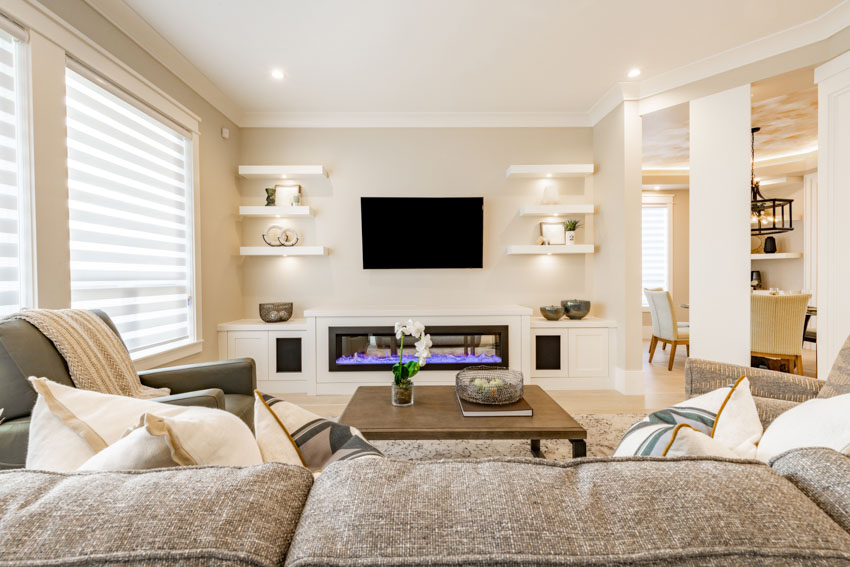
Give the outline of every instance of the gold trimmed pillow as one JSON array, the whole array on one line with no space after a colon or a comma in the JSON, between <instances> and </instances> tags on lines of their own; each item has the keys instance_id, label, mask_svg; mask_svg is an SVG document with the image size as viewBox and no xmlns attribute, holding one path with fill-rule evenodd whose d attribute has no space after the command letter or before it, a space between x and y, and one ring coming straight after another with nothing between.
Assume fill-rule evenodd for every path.
<instances>
[{"instance_id":1,"label":"gold trimmed pillow","mask_svg":"<svg viewBox=\"0 0 850 567\"><path fill-rule=\"evenodd\" d=\"M319 472L332 462L367 457L379 457L383 456L377 449L367 442L361 433L354 428L325 419L296 405L255 390L255 435L265 462L282 462L292 464L301 464L315 473Z\"/></svg>"},{"instance_id":2,"label":"gold trimmed pillow","mask_svg":"<svg viewBox=\"0 0 850 567\"><path fill-rule=\"evenodd\" d=\"M740 458L753 458L763 430L754 401L750 392L748 379L742 376L734 384L682 402L670 408L654 412L627 430L613 456L665 456L679 434L685 437L682 447L700 446L694 449L700 455L705 450L709 455L724 456L716 444ZM716 443L709 443L693 433L698 433ZM690 431L682 431L681 425L687 425Z\"/></svg>"}]
</instances>

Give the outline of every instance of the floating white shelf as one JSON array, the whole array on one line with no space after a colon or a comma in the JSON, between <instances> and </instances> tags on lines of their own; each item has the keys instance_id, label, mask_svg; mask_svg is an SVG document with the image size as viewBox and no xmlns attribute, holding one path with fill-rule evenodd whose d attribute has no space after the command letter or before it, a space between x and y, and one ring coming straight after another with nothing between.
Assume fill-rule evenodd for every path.
<instances>
[{"instance_id":1,"label":"floating white shelf","mask_svg":"<svg viewBox=\"0 0 850 567\"><path fill-rule=\"evenodd\" d=\"M313 212L309 206L240 206L239 213L242 216L262 217L283 218L308 217L313 216Z\"/></svg>"},{"instance_id":2,"label":"floating white shelf","mask_svg":"<svg viewBox=\"0 0 850 567\"><path fill-rule=\"evenodd\" d=\"M516 177L538 178L557 177L580 177L594 174L595 168L594 163L588 164L567 164L521 165L510 165L506 171L506 178Z\"/></svg>"},{"instance_id":3,"label":"floating white shelf","mask_svg":"<svg viewBox=\"0 0 850 567\"><path fill-rule=\"evenodd\" d=\"M537 205L527 206L520 209L520 216L546 217L567 215L572 214L594 214L594 204L559 204L557 205Z\"/></svg>"},{"instance_id":4,"label":"floating white shelf","mask_svg":"<svg viewBox=\"0 0 850 567\"><path fill-rule=\"evenodd\" d=\"M590 254L595 252L595 246L592 244L575 244L573 245L512 245L507 247L507 254L512 255L537 255L560 254Z\"/></svg>"},{"instance_id":5,"label":"floating white shelf","mask_svg":"<svg viewBox=\"0 0 850 567\"><path fill-rule=\"evenodd\" d=\"M325 178L329 176L323 165L240 165L238 168L239 175L245 178L252 179L264 179L275 180L288 179L297 180L315 178Z\"/></svg>"},{"instance_id":6,"label":"floating white shelf","mask_svg":"<svg viewBox=\"0 0 850 567\"><path fill-rule=\"evenodd\" d=\"M279 246L277 247L263 246L240 247L240 255L245 256L321 256L328 255L328 249L324 246L299 246L285 247Z\"/></svg>"},{"instance_id":7,"label":"floating white shelf","mask_svg":"<svg viewBox=\"0 0 850 567\"><path fill-rule=\"evenodd\" d=\"M768 260L791 259L798 259L803 257L802 253L794 252L789 252L785 253L778 253L764 254L766 253L751 254L751 260Z\"/></svg>"}]
</instances>

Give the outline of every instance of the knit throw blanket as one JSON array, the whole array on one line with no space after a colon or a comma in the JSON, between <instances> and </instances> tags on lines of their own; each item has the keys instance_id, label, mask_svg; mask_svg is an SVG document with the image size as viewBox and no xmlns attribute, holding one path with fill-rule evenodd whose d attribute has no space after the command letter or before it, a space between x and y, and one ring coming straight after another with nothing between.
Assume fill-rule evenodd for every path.
<instances>
[{"instance_id":1,"label":"knit throw blanket","mask_svg":"<svg viewBox=\"0 0 850 567\"><path fill-rule=\"evenodd\" d=\"M33 325L52 342L67 363L72 381L77 388L104 393L140 398L153 398L170 394L169 388L152 388L142 385L125 346L113 330L98 316L88 311L75 309L52 310L40 309L25 309L7 317L7 319L22 319Z\"/></svg>"}]
</instances>

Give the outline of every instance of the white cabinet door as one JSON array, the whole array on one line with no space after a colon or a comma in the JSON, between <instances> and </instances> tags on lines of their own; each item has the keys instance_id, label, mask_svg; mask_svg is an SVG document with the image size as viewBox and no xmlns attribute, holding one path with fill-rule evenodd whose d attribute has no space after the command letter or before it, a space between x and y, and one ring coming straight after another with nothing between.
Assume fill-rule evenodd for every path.
<instances>
[{"instance_id":1,"label":"white cabinet door","mask_svg":"<svg viewBox=\"0 0 850 567\"><path fill-rule=\"evenodd\" d=\"M539 378L560 378L568 376L569 369L568 334L567 329L550 328L552 329L532 329L531 338L531 376Z\"/></svg>"},{"instance_id":2,"label":"white cabinet door","mask_svg":"<svg viewBox=\"0 0 850 567\"><path fill-rule=\"evenodd\" d=\"M568 344L569 352L568 360L570 377L595 377L608 376L609 371L608 328L571 328L569 332Z\"/></svg>"},{"instance_id":3,"label":"white cabinet door","mask_svg":"<svg viewBox=\"0 0 850 567\"><path fill-rule=\"evenodd\" d=\"M227 340L228 354L228 358L237 358L244 357L251 358L255 361L256 367L256 373L258 380L262 380L268 376L269 344L269 333L265 331L229 331Z\"/></svg>"}]
</instances>

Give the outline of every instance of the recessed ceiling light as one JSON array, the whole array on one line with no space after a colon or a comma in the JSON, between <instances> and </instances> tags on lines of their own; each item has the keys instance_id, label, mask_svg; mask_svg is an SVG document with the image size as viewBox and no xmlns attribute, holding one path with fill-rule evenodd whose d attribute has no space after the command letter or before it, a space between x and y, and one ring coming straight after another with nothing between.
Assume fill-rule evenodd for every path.
<instances>
[{"instance_id":1,"label":"recessed ceiling light","mask_svg":"<svg viewBox=\"0 0 850 567\"><path fill-rule=\"evenodd\" d=\"M285 74L283 70L279 69L273 69L271 72L271 77L276 80L282 80L285 78Z\"/></svg>"},{"instance_id":2,"label":"recessed ceiling light","mask_svg":"<svg viewBox=\"0 0 850 567\"><path fill-rule=\"evenodd\" d=\"M546 176L547 178L551 178L552 177L552 173L547 173Z\"/></svg>"},{"instance_id":3,"label":"recessed ceiling light","mask_svg":"<svg viewBox=\"0 0 850 567\"><path fill-rule=\"evenodd\" d=\"M628 72L627 76L630 78L635 78L641 75L641 70L638 68L633 68Z\"/></svg>"},{"instance_id":4,"label":"recessed ceiling light","mask_svg":"<svg viewBox=\"0 0 850 567\"><path fill-rule=\"evenodd\" d=\"M654 190L660 190L660 186L657 186L657 184L654 188Z\"/></svg>"},{"instance_id":5,"label":"recessed ceiling light","mask_svg":"<svg viewBox=\"0 0 850 567\"><path fill-rule=\"evenodd\" d=\"M286 179L287 177L287 175L286 174L282 174L281 177L282 179Z\"/></svg>"}]
</instances>

